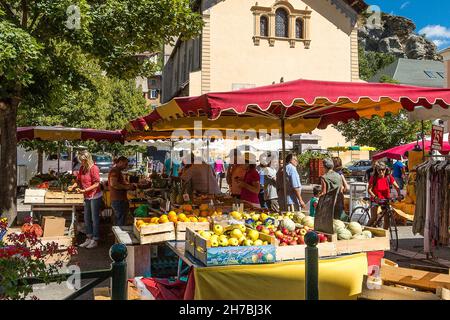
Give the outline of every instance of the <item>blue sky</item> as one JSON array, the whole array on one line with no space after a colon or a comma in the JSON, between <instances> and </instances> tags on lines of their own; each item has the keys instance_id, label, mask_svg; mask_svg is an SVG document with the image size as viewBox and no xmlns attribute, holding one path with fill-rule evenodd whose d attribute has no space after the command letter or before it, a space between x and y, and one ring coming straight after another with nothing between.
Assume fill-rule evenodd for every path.
<instances>
[{"instance_id":1,"label":"blue sky","mask_svg":"<svg viewBox=\"0 0 450 320\"><path fill-rule=\"evenodd\" d=\"M429 39L434 41L438 46L440 50L450 46L450 0L366 0L366 3L370 5L376 5L380 7L382 11L388 13L409 18L418 26L416 32L422 34L426 34Z\"/></svg>"}]
</instances>

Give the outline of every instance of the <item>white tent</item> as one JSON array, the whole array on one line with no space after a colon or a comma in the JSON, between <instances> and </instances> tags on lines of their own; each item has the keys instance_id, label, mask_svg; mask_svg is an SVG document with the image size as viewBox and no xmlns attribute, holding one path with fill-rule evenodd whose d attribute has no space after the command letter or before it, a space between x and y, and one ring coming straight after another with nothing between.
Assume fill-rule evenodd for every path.
<instances>
[{"instance_id":1,"label":"white tent","mask_svg":"<svg viewBox=\"0 0 450 320\"><path fill-rule=\"evenodd\" d=\"M282 141L281 139L277 139L275 140L259 141L251 144L256 149L260 151L278 151L282 149ZM290 150L293 149L293 142L289 141L285 141L286 150Z\"/></svg>"}]
</instances>

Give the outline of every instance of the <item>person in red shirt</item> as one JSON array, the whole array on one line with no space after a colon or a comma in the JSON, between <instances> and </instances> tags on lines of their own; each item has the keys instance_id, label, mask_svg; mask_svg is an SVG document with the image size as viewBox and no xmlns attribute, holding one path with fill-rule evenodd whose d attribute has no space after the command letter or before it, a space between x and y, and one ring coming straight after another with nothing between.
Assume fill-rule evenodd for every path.
<instances>
[{"instance_id":1,"label":"person in red shirt","mask_svg":"<svg viewBox=\"0 0 450 320\"><path fill-rule=\"evenodd\" d=\"M78 192L84 193L84 218L86 229L87 240L79 247L85 247L89 249L97 247L99 238L99 228L100 212L102 201L102 197L103 195L100 186L100 173L99 168L95 165L91 155L88 151L82 151L78 156L78 160L82 164L78 173L76 182L73 186L69 187L69 191L76 187Z\"/></svg>"},{"instance_id":2,"label":"person in red shirt","mask_svg":"<svg viewBox=\"0 0 450 320\"><path fill-rule=\"evenodd\" d=\"M400 189L393 176L388 171L386 164L382 162L378 162L375 166L374 171L374 175L370 178L369 183L368 192L371 197L372 204L371 213L371 217L368 223L368 226L374 226L378 216L378 208L380 200L387 200L391 199L390 193L392 186L396 189L398 197L401 198L401 194ZM386 214L384 217L384 229L387 229L389 226L389 218Z\"/></svg>"},{"instance_id":3,"label":"person in red shirt","mask_svg":"<svg viewBox=\"0 0 450 320\"><path fill-rule=\"evenodd\" d=\"M256 164L252 164L250 158L249 154L246 154L246 160L245 168L246 166L246 171L245 175L243 179L238 177L236 179L238 184L241 189L240 198L241 201L246 203L254 208L261 208L259 199L260 185L260 176L256 168Z\"/></svg>"}]
</instances>

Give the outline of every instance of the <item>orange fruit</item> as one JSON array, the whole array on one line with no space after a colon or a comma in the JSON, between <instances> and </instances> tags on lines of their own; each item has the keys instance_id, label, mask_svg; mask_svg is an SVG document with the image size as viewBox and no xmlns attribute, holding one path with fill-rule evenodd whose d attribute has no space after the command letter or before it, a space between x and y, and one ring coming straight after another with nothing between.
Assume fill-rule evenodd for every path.
<instances>
[{"instance_id":1,"label":"orange fruit","mask_svg":"<svg viewBox=\"0 0 450 320\"><path fill-rule=\"evenodd\" d=\"M200 215L201 217L205 217L209 216L209 211L204 211L206 210L202 211L201 210Z\"/></svg>"},{"instance_id":2,"label":"orange fruit","mask_svg":"<svg viewBox=\"0 0 450 320\"><path fill-rule=\"evenodd\" d=\"M186 219L186 215L184 213L180 213L178 216L178 220L182 221Z\"/></svg>"}]
</instances>

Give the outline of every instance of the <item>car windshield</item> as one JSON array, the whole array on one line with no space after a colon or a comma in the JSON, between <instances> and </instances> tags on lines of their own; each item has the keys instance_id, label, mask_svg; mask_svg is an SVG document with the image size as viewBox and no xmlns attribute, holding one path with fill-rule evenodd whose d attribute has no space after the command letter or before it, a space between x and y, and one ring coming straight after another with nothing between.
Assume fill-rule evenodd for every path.
<instances>
[{"instance_id":1,"label":"car windshield","mask_svg":"<svg viewBox=\"0 0 450 320\"><path fill-rule=\"evenodd\" d=\"M105 155L94 155L93 158L94 161L97 162L112 162L112 160L111 156Z\"/></svg>"}]
</instances>

